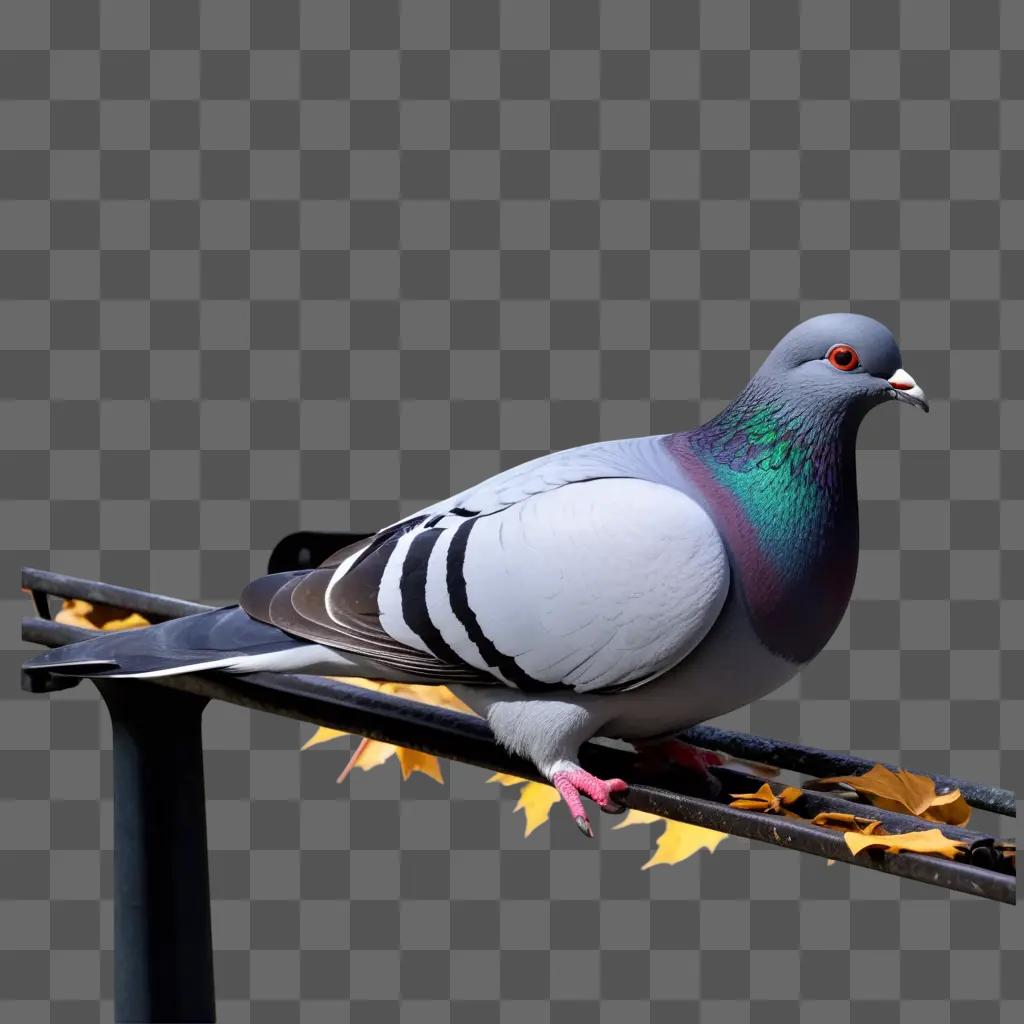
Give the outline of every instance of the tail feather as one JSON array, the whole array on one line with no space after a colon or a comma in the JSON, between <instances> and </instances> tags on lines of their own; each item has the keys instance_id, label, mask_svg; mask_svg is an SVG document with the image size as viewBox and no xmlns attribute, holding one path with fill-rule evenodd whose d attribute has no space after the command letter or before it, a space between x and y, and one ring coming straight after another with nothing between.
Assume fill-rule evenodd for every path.
<instances>
[{"instance_id":1,"label":"tail feather","mask_svg":"<svg viewBox=\"0 0 1024 1024\"><path fill-rule=\"evenodd\" d=\"M238 605L200 613L143 628L106 633L38 654L25 663L24 670L30 675L82 678L121 677L143 678L175 675L216 669L234 673L266 672L294 672L333 676L351 676L443 686L453 682L440 665L436 676L385 666L366 655L330 647L291 635L276 627L249 617Z\"/></svg>"},{"instance_id":2,"label":"tail feather","mask_svg":"<svg viewBox=\"0 0 1024 1024\"><path fill-rule=\"evenodd\" d=\"M257 656L278 655L311 645L287 635L277 628L252 619L237 606L208 611L143 628L101 634L83 641L41 653L26 663L25 671L68 676L139 676L171 675L208 668L229 667Z\"/></svg>"}]
</instances>

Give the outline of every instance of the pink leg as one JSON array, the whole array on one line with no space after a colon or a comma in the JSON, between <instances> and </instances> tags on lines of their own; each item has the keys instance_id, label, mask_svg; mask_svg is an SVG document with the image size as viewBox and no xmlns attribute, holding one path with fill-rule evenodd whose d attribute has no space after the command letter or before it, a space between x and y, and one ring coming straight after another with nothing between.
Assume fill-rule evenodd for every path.
<instances>
[{"instance_id":1,"label":"pink leg","mask_svg":"<svg viewBox=\"0 0 1024 1024\"><path fill-rule=\"evenodd\" d=\"M551 781L565 802L576 824L585 835L593 838L593 832L580 796L581 792L595 801L601 809L609 813L618 813L623 809L612 800L612 794L626 790L628 786L624 780L616 778L605 780L600 779L581 768L575 766L569 769L557 771L551 776Z\"/></svg>"}]
</instances>

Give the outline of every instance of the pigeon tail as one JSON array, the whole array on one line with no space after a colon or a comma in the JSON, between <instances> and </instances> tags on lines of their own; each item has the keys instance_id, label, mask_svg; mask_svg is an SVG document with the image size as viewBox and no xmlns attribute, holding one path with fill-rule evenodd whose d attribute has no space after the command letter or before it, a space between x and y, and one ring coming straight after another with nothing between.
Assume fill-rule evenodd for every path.
<instances>
[{"instance_id":1,"label":"pigeon tail","mask_svg":"<svg viewBox=\"0 0 1024 1024\"><path fill-rule=\"evenodd\" d=\"M29 660L25 665L25 672L75 677L162 676L220 668L237 671L286 669L294 667L295 651L316 646L292 637L277 628L251 619L235 605L172 620L143 628L99 634L86 640L47 651Z\"/></svg>"}]
</instances>

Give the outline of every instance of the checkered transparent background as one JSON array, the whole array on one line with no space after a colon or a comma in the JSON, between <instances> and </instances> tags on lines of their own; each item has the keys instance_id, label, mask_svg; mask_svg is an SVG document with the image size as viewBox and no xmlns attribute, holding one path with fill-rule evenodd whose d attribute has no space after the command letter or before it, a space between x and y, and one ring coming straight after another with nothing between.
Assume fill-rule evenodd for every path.
<instances>
[{"instance_id":1,"label":"checkered transparent background","mask_svg":"<svg viewBox=\"0 0 1024 1024\"><path fill-rule=\"evenodd\" d=\"M1014 0L614 0L301 0L50 0L6 0L0 9L0 486L5 543L0 716L0 1017L19 1024L109 1021L113 1009L109 726L89 685L45 700L18 692L18 567L33 565L208 601L231 601L281 536L299 527L369 530L525 457L591 440L686 428L722 407L787 327L814 312L849 308L879 316L899 333L908 367L934 400L930 417L886 406L865 424L860 450L863 550L855 601L836 637L803 677L728 723L763 733L1012 786L1021 774L1024 577L1024 6ZM344 749L297 752L308 727L217 705L205 717L218 1003L222 1022L500 1022L988 1022L1019 1020L1024 999L1021 918L1010 909L736 840L679 867L639 871L654 837L642 827L580 838L564 814L526 841L509 792L484 785L482 772L455 765L444 788L421 777L401 785L394 764L334 786Z\"/></svg>"}]
</instances>

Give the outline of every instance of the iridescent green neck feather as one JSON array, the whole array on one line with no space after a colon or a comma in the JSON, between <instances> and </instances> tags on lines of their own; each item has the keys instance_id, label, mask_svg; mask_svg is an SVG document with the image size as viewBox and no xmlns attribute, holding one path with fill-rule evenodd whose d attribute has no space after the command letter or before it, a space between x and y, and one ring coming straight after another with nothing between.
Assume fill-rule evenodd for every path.
<instances>
[{"instance_id":1,"label":"iridescent green neck feather","mask_svg":"<svg viewBox=\"0 0 1024 1024\"><path fill-rule=\"evenodd\" d=\"M675 435L668 443L700 490L725 539L739 587L750 608L758 632L765 644L791 660L805 662L823 646L844 612L855 576L858 544L854 443L860 416L845 403L831 402L827 394L790 394L770 380L755 378L734 403L705 425L687 434Z\"/></svg>"}]
</instances>

